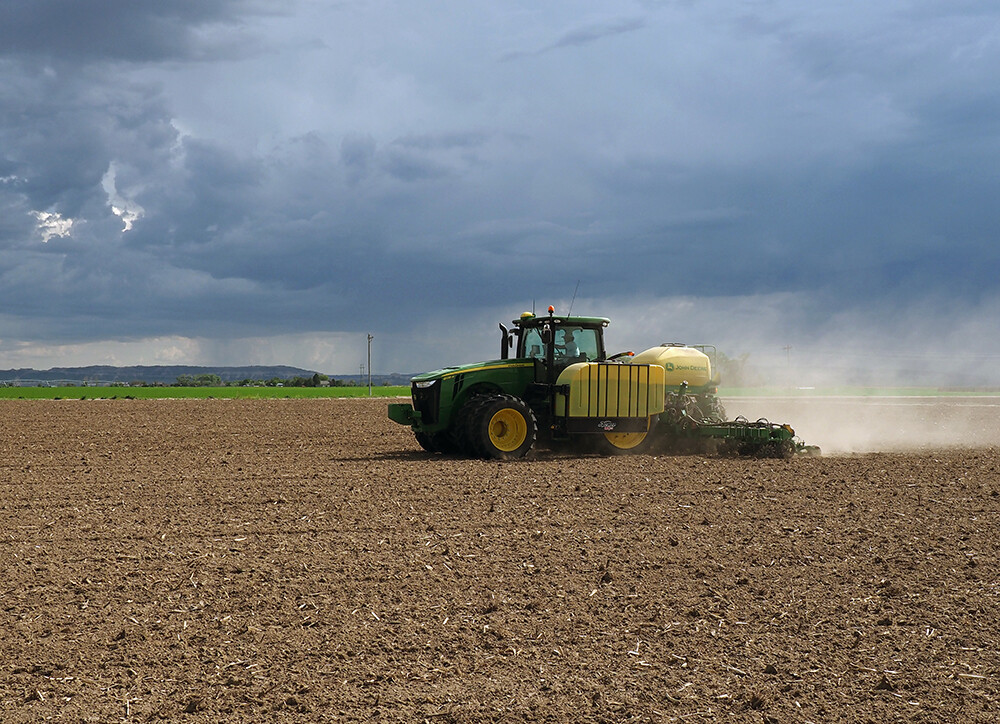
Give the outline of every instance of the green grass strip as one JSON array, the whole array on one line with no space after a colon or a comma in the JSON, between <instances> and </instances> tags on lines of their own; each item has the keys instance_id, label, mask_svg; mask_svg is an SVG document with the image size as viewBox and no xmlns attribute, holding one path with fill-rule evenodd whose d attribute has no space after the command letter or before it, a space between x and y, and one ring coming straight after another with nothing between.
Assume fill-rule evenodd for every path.
<instances>
[{"instance_id":1,"label":"green grass strip","mask_svg":"<svg viewBox=\"0 0 1000 724\"><path fill-rule=\"evenodd\" d=\"M88 386L84 387L0 387L0 399L44 399L49 400L72 399L276 399L305 399L360 398L369 397L368 387L118 387L106 387ZM402 386L372 387L371 397L408 397L411 393L409 387Z\"/></svg>"}]
</instances>

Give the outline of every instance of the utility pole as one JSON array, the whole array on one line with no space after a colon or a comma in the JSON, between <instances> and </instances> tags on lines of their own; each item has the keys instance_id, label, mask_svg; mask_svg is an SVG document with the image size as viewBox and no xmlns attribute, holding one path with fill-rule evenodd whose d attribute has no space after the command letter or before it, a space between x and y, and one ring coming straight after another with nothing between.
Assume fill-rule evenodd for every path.
<instances>
[{"instance_id":1,"label":"utility pole","mask_svg":"<svg viewBox=\"0 0 1000 724\"><path fill-rule=\"evenodd\" d=\"M371 361L371 344L373 339L374 339L373 335L369 333L367 336L368 340L368 378L369 396L372 397L372 384Z\"/></svg>"}]
</instances>

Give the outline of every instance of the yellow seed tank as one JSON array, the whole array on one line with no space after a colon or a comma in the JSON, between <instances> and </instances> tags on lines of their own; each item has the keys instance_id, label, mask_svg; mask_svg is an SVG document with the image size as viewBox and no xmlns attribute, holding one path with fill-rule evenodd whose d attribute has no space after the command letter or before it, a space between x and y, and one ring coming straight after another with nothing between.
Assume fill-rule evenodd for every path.
<instances>
[{"instance_id":1,"label":"yellow seed tank","mask_svg":"<svg viewBox=\"0 0 1000 724\"><path fill-rule=\"evenodd\" d=\"M630 365L599 363L578 363L569 366L558 376L557 385L569 387L569 395L557 394L555 400L556 414L571 417L637 417L646 418L664 411L664 396L663 369L656 365Z\"/></svg>"},{"instance_id":2,"label":"yellow seed tank","mask_svg":"<svg viewBox=\"0 0 1000 724\"><path fill-rule=\"evenodd\" d=\"M665 371L664 384L668 387L678 386L685 382L692 387L699 387L709 384L712 380L711 364L708 355L695 348L678 345L663 345L648 349L636 355L630 360L630 364L654 364L663 367Z\"/></svg>"}]
</instances>

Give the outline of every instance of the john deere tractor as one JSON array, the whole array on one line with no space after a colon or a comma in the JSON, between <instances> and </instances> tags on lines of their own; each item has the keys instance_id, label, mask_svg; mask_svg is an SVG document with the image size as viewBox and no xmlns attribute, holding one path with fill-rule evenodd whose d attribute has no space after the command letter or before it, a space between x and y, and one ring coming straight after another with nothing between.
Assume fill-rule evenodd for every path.
<instances>
[{"instance_id":1,"label":"john deere tractor","mask_svg":"<svg viewBox=\"0 0 1000 724\"><path fill-rule=\"evenodd\" d=\"M728 422L717 396L718 378L712 375L711 356L715 348L665 344L633 356L630 351L607 356L603 330L610 324L607 318L558 316L550 306L546 316L523 313L509 328L500 323L501 339L500 359L422 373L412 379L412 403L390 404L388 413L391 420L411 426L420 445L428 451L498 459L523 457L537 441L552 445L569 445L581 450L611 453L640 450L656 444L665 450L715 450L786 457L798 452L817 452L797 441L790 426L740 419Z\"/></svg>"}]
</instances>

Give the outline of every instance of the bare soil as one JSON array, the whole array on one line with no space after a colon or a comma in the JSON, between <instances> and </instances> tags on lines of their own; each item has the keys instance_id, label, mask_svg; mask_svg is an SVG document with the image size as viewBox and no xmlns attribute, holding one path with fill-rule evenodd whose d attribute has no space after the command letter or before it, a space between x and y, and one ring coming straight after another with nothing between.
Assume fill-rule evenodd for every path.
<instances>
[{"instance_id":1,"label":"bare soil","mask_svg":"<svg viewBox=\"0 0 1000 724\"><path fill-rule=\"evenodd\" d=\"M995 407L976 407L974 427L995 431L974 444L781 460L649 456L570 457L539 453L523 461L500 463L433 456L420 451L408 430L385 419L385 400L187 401L8 401L0 404L0 625L0 722L212 721L661 722L997 721L1000 717L1000 598L997 551L1000 498L1000 432Z\"/></svg>"}]
</instances>

